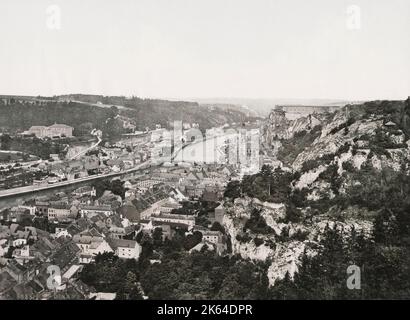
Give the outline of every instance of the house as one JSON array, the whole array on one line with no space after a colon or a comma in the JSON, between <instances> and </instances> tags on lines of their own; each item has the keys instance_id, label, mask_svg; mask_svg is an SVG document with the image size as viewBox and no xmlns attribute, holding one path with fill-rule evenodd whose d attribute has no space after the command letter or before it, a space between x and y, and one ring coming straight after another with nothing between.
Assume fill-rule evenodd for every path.
<instances>
[{"instance_id":1,"label":"house","mask_svg":"<svg viewBox=\"0 0 410 320\"><path fill-rule=\"evenodd\" d=\"M131 237L135 233L135 229L134 225L129 225L131 226L123 227L115 226L111 226L108 231L109 235L110 238L115 239L123 239L126 237Z\"/></svg>"},{"instance_id":2,"label":"house","mask_svg":"<svg viewBox=\"0 0 410 320\"><path fill-rule=\"evenodd\" d=\"M31 256L30 257L30 252L29 245L25 245L19 249L15 249L13 252L12 256L15 260L19 260L23 262L26 260L32 259L35 257Z\"/></svg>"},{"instance_id":3,"label":"house","mask_svg":"<svg viewBox=\"0 0 410 320\"><path fill-rule=\"evenodd\" d=\"M71 236L75 236L74 235L85 231L89 229L92 225L92 223L87 219L83 218L79 218L67 226L67 231Z\"/></svg>"},{"instance_id":4,"label":"house","mask_svg":"<svg viewBox=\"0 0 410 320\"><path fill-rule=\"evenodd\" d=\"M113 250L107 242L102 236L92 236L85 234L76 234L73 238L73 242L79 247L81 251L80 253L79 262L83 264L87 264L93 262L96 255L101 254L107 252L113 252Z\"/></svg>"},{"instance_id":5,"label":"house","mask_svg":"<svg viewBox=\"0 0 410 320\"><path fill-rule=\"evenodd\" d=\"M150 217L151 215L158 214L159 212L159 208L168 201L168 197L163 198L158 200L158 201L151 203L156 200L155 197L149 197L147 198L137 199L132 202L136 208L139 213L141 219L144 219Z\"/></svg>"},{"instance_id":6,"label":"house","mask_svg":"<svg viewBox=\"0 0 410 320\"><path fill-rule=\"evenodd\" d=\"M89 221L93 223L93 229L95 229L100 234L104 236L107 236L109 232L109 230L106 221L107 217L103 214L99 214L90 218Z\"/></svg>"},{"instance_id":7,"label":"house","mask_svg":"<svg viewBox=\"0 0 410 320\"><path fill-rule=\"evenodd\" d=\"M105 206L110 206L113 211L114 211L119 208L122 204L122 200L121 196L117 195L115 195L111 192L109 191L105 191L104 193L95 203L96 206L107 205Z\"/></svg>"},{"instance_id":8,"label":"house","mask_svg":"<svg viewBox=\"0 0 410 320\"><path fill-rule=\"evenodd\" d=\"M92 206L84 205L85 206L81 206L79 211L82 217L86 217L89 218L96 215L100 214L104 214L105 216L109 216L113 214L113 210L112 210L111 206L107 205L96 205Z\"/></svg>"},{"instance_id":9,"label":"house","mask_svg":"<svg viewBox=\"0 0 410 320\"><path fill-rule=\"evenodd\" d=\"M162 183L162 181L149 179L147 180L139 181L133 185L136 187L139 188L151 188L156 185Z\"/></svg>"},{"instance_id":10,"label":"house","mask_svg":"<svg viewBox=\"0 0 410 320\"><path fill-rule=\"evenodd\" d=\"M49 155L50 159L51 159L55 161L58 161L59 159L59 155L57 154L51 154Z\"/></svg>"},{"instance_id":11,"label":"house","mask_svg":"<svg viewBox=\"0 0 410 320\"><path fill-rule=\"evenodd\" d=\"M21 265L16 260L12 260L6 265L7 266L3 269L8 272L13 279L18 283L23 283L23 282L31 280L34 276L35 270L29 268L33 265L29 264Z\"/></svg>"},{"instance_id":12,"label":"house","mask_svg":"<svg viewBox=\"0 0 410 320\"><path fill-rule=\"evenodd\" d=\"M198 198L202 197L203 193L205 189L203 186L195 185L185 186L185 193L188 197L193 198Z\"/></svg>"},{"instance_id":13,"label":"house","mask_svg":"<svg viewBox=\"0 0 410 320\"><path fill-rule=\"evenodd\" d=\"M199 176L198 176L196 172L190 172L185 179L188 181L193 182L191 183L199 182L201 180Z\"/></svg>"},{"instance_id":14,"label":"house","mask_svg":"<svg viewBox=\"0 0 410 320\"><path fill-rule=\"evenodd\" d=\"M109 239L108 241L115 254L116 255L120 258L125 259L133 259L138 260L139 257L141 253L142 249L141 245L137 243L138 242L132 240L116 239Z\"/></svg>"},{"instance_id":15,"label":"house","mask_svg":"<svg viewBox=\"0 0 410 320\"><path fill-rule=\"evenodd\" d=\"M54 219L58 220L62 220L71 217L72 215L71 207L66 203L56 203L49 206L47 215L49 220L54 220Z\"/></svg>"},{"instance_id":16,"label":"house","mask_svg":"<svg viewBox=\"0 0 410 320\"><path fill-rule=\"evenodd\" d=\"M171 213L172 210L178 209L182 207L177 201L172 198L169 198L168 201L161 205L159 209L160 213Z\"/></svg>"},{"instance_id":17,"label":"house","mask_svg":"<svg viewBox=\"0 0 410 320\"><path fill-rule=\"evenodd\" d=\"M385 123L384 126L389 127L393 127L397 126L396 123L393 122L393 121L389 121Z\"/></svg>"},{"instance_id":18,"label":"house","mask_svg":"<svg viewBox=\"0 0 410 320\"><path fill-rule=\"evenodd\" d=\"M55 228L55 232L54 234L56 238L63 237L71 237L71 236L68 232L67 228L66 227L62 227L60 226Z\"/></svg>"},{"instance_id":19,"label":"house","mask_svg":"<svg viewBox=\"0 0 410 320\"><path fill-rule=\"evenodd\" d=\"M195 223L195 217L191 215L187 215L169 214L159 214L161 215L152 216L151 219L155 222L167 222L180 224L184 225L188 227L194 227Z\"/></svg>"},{"instance_id":20,"label":"house","mask_svg":"<svg viewBox=\"0 0 410 320\"><path fill-rule=\"evenodd\" d=\"M10 225L10 231L11 237L10 242L13 247L20 247L26 245L28 240L29 240L30 235L30 231L28 230L21 230L19 225L17 224L14 224Z\"/></svg>"},{"instance_id":21,"label":"house","mask_svg":"<svg viewBox=\"0 0 410 320\"><path fill-rule=\"evenodd\" d=\"M208 244L205 242L201 242L189 250L189 253L196 252L201 252L205 248L210 251L214 251L215 249L213 245L209 243Z\"/></svg>"},{"instance_id":22,"label":"house","mask_svg":"<svg viewBox=\"0 0 410 320\"><path fill-rule=\"evenodd\" d=\"M226 240L222 232L218 231L212 231L202 227L197 226L193 229L194 233L196 231L201 233L202 235L202 242L200 242L204 245L208 245L208 249L214 250L215 249L218 254L221 254L227 249ZM202 249L202 246L197 247Z\"/></svg>"},{"instance_id":23,"label":"house","mask_svg":"<svg viewBox=\"0 0 410 320\"><path fill-rule=\"evenodd\" d=\"M95 198L96 194L96 190L94 187L90 186L85 186L77 189L72 192L72 195L76 197L94 196Z\"/></svg>"},{"instance_id":24,"label":"house","mask_svg":"<svg viewBox=\"0 0 410 320\"><path fill-rule=\"evenodd\" d=\"M36 207L34 206L26 206L20 205L18 208L22 210L26 210L25 211L27 210L30 215L34 216L36 212Z\"/></svg>"},{"instance_id":25,"label":"house","mask_svg":"<svg viewBox=\"0 0 410 320\"><path fill-rule=\"evenodd\" d=\"M151 231L153 228L153 221L150 219L144 219L140 220L138 225L141 227L139 230L146 231Z\"/></svg>"},{"instance_id":26,"label":"house","mask_svg":"<svg viewBox=\"0 0 410 320\"><path fill-rule=\"evenodd\" d=\"M202 195L202 201L212 202L216 202L220 199L220 195L218 191L214 190L210 190L207 188L206 187Z\"/></svg>"},{"instance_id":27,"label":"house","mask_svg":"<svg viewBox=\"0 0 410 320\"><path fill-rule=\"evenodd\" d=\"M167 239L172 239L177 231L178 230L182 230L185 232L189 231L188 230L188 226L185 224L180 223L176 222L168 222L156 221L152 221L151 223L152 229L149 231L153 232L157 229L159 228L162 230L162 234L163 240Z\"/></svg>"},{"instance_id":28,"label":"house","mask_svg":"<svg viewBox=\"0 0 410 320\"><path fill-rule=\"evenodd\" d=\"M1 272L0 273L0 299L6 298L7 296L7 292L11 290L16 284L17 286L17 282L14 277L11 276L10 273L5 270Z\"/></svg>"},{"instance_id":29,"label":"house","mask_svg":"<svg viewBox=\"0 0 410 320\"><path fill-rule=\"evenodd\" d=\"M33 217L29 215L29 210L28 210L23 207L19 207L21 206L17 207L14 207L10 209L10 217L13 222L19 222L24 220L27 218L31 219Z\"/></svg>"},{"instance_id":30,"label":"house","mask_svg":"<svg viewBox=\"0 0 410 320\"><path fill-rule=\"evenodd\" d=\"M30 249L31 254L39 261L43 262L47 261L52 254L56 251L58 247L58 243L53 242L50 238L46 237L42 237L31 246Z\"/></svg>"},{"instance_id":31,"label":"house","mask_svg":"<svg viewBox=\"0 0 410 320\"><path fill-rule=\"evenodd\" d=\"M217 244L222 242L222 240L223 234L219 231L212 231L208 230L204 231L203 230L199 230L199 232L201 232L203 237L203 241L211 242L212 243Z\"/></svg>"},{"instance_id":32,"label":"house","mask_svg":"<svg viewBox=\"0 0 410 320\"><path fill-rule=\"evenodd\" d=\"M126 227L130 225L130 224L125 221L124 220L120 215L115 214L105 218L105 222L108 228L109 227Z\"/></svg>"},{"instance_id":33,"label":"house","mask_svg":"<svg viewBox=\"0 0 410 320\"><path fill-rule=\"evenodd\" d=\"M36 213L40 215L46 215L48 214L49 202L40 201L36 201L35 204L36 209Z\"/></svg>"},{"instance_id":34,"label":"house","mask_svg":"<svg viewBox=\"0 0 410 320\"><path fill-rule=\"evenodd\" d=\"M62 273L66 272L70 267L76 263L81 250L79 248L71 239L60 238L56 240L59 244L59 248L54 252L50 258L50 262L55 265L59 267Z\"/></svg>"},{"instance_id":35,"label":"house","mask_svg":"<svg viewBox=\"0 0 410 320\"><path fill-rule=\"evenodd\" d=\"M80 265L72 265L62 276L62 281L63 283L67 282L77 275L82 269L82 266Z\"/></svg>"},{"instance_id":36,"label":"house","mask_svg":"<svg viewBox=\"0 0 410 320\"><path fill-rule=\"evenodd\" d=\"M32 227L26 226L25 228L24 226L24 231L29 232L29 240L37 241L40 238L49 236L49 233L46 231ZM39 219L37 217L33 219L35 220Z\"/></svg>"},{"instance_id":37,"label":"house","mask_svg":"<svg viewBox=\"0 0 410 320\"><path fill-rule=\"evenodd\" d=\"M214 216L209 218L211 219L211 222L217 222L222 225L223 219L225 212L225 210L222 202L217 208L215 208L214 212Z\"/></svg>"},{"instance_id":38,"label":"house","mask_svg":"<svg viewBox=\"0 0 410 320\"><path fill-rule=\"evenodd\" d=\"M170 193L170 196L179 202L185 201L189 199L177 188L173 188Z\"/></svg>"},{"instance_id":39,"label":"house","mask_svg":"<svg viewBox=\"0 0 410 320\"><path fill-rule=\"evenodd\" d=\"M115 299L117 295L116 293L111 293L99 292L97 293L90 293L89 298L92 300L99 300L106 301L115 300Z\"/></svg>"}]
</instances>

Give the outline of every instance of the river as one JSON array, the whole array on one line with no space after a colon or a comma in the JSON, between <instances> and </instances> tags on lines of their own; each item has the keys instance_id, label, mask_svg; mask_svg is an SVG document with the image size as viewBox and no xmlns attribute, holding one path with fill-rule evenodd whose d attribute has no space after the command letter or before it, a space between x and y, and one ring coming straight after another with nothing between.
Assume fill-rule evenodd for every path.
<instances>
[{"instance_id":1,"label":"river","mask_svg":"<svg viewBox=\"0 0 410 320\"><path fill-rule=\"evenodd\" d=\"M174 159L174 162L205 163L222 163L225 159L225 154L224 150L225 142L227 135L224 135L211 138L188 145L184 148L178 152Z\"/></svg>"}]
</instances>

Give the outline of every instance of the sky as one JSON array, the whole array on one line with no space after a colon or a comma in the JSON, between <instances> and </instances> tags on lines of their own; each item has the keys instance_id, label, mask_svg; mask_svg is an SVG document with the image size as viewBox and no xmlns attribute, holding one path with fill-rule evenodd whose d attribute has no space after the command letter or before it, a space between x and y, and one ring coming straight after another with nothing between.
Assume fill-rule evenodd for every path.
<instances>
[{"instance_id":1,"label":"sky","mask_svg":"<svg viewBox=\"0 0 410 320\"><path fill-rule=\"evenodd\" d=\"M71 93L81 93L166 98L211 97L242 98L305 98L365 100L374 99L406 99L410 94L410 0L147 0L0 0L0 94L33 95L55 95Z\"/></svg>"}]
</instances>

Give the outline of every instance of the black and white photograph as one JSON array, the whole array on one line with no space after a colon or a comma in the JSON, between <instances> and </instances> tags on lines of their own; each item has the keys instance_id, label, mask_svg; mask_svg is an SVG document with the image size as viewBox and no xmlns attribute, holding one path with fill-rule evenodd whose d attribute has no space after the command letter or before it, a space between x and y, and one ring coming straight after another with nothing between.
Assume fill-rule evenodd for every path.
<instances>
[{"instance_id":1,"label":"black and white photograph","mask_svg":"<svg viewBox=\"0 0 410 320\"><path fill-rule=\"evenodd\" d=\"M135 305L154 302L152 317L188 318L214 316L223 319L254 315L257 301L312 300L410 300L410 1L406 0L83 0L0 0L0 300L17 301L134 301ZM196 308L185 303L198 300L203 302Z\"/></svg>"}]
</instances>

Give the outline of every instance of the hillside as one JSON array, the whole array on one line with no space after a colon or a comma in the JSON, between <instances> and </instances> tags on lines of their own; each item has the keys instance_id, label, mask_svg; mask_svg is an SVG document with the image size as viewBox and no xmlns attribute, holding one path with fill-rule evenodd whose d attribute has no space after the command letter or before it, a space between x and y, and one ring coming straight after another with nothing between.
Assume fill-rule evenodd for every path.
<instances>
[{"instance_id":1,"label":"hillside","mask_svg":"<svg viewBox=\"0 0 410 320\"><path fill-rule=\"evenodd\" d=\"M197 103L187 102L177 102L173 101L118 97L108 97L88 95L72 95L55 97L48 99L43 98L43 103L32 103L32 98L26 97L13 98L7 105L0 99L0 130L14 132L23 131L34 125L50 125L56 123L62 123L75 127L75 134L86 132L93 128L101 129L106 128L106 121L118 113L125 118L139 130L143 130L147 127L152 128L157 124L167 127L175 120L191 123L198 123L202 129L223 125L228 122L238 122L248 120L246 114L236 110L219 108L201 107ZM112 131L122 131L122 126L119 122ZM125 108L111 108L110 105L122 106Z\"/></svg>"},{"instance_id":2,"label":"hillside","mask_svg":"<svg viewBox=\"0 0 410 320\"><path fill-rule=\"evenodd\" d=\"M226 191L226 214L224 225L231 237L233 252L253 260L269 261L268 274L271 298L280 299L408 298L410 293L409 263L410 254L410 98L406 101L379 101L347 106L342 110L321 119L312 127L312 119L303 119L285 124L279 129L271 117L266 123L265 134L270 135L264 139L277 148L279 140L278 158L287 164L282 168L273 169L265 166L259 174L245 177L241 182L231 182ZM346 286L347 267L357 264L362 270L362 291L348 290ZM294 157L288 157L282 148L290 149L291 144Z\"/></svg>"},{"instance_id":3,"label":"hillside","mask_svg":"<svg viewBox=\"0 0 410 320\"><path fill-rule=\"evenodd\" d=\"M95 104L100 103L106 105L124 106L126 109L119 111L124 115L130 118L137 127L140 130L160 124L164 127L169 127L172 121L179 120L189 123L198 123L200 127L205 129L224 124L228 122L240 122L249 119L245 110L238 110L232 107L228 108L224 106L199 105L197 102L175 101L152 99L143 99L136 97L107 96L81 95L76 95L62 96L58 99L67 99Z\"/></svg>"}]
</instances>

